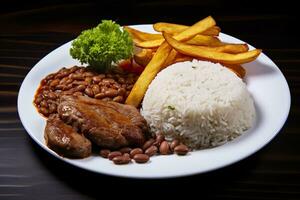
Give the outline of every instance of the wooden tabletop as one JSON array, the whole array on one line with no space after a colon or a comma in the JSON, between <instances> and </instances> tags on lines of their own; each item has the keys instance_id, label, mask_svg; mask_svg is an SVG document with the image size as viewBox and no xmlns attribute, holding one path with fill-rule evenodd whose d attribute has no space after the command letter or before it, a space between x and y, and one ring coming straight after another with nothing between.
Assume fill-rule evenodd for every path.
<instances>
[{"instance_id":1,"label":"wooden tabletop","mask_svg":"<svg viewBox=\"0 0 300 200\"><path fill-rule=\"evenodd\" d=\"M102 194L115 187L118 192L110 194L114 196L122 194L133 194L127 189L130 187L155 197L158 192L169 192L188 197L190 193L199 193L202 199L285 199L300 199L300 129L299 123L300 113L299 100L300 74L300 49L299 34L296 30L299 25L299 20L297 11L290 1L286 3L272 7L272 4L259 6L244 5L237 6L238 1L231 1L227 3L215 0L210 2L194 1L144 1L140 3L134 0L128 1L121 1L111 0L104 3L96 3L92 1L41 1L30 4L12 0L7 2L0 9L0 199L91 199L100 198ZM208 173L188 177L162 180L141 180L117 178L88 172L69 165L53 157L38 146L28 135L21 124L16 106L18 91L25 76L35 64L47 54L61 45L75 38L82 30L96 25L102 19L112 19L123 25L132 24L145 24L160 21L175 22L189 25L208 15L212 15L224 32L245 41L260 49L276 63L288 81L292 97L292 103L289 118L280 132L268 145L253 155L233 165Z\"/></svg>"}]
</instances>

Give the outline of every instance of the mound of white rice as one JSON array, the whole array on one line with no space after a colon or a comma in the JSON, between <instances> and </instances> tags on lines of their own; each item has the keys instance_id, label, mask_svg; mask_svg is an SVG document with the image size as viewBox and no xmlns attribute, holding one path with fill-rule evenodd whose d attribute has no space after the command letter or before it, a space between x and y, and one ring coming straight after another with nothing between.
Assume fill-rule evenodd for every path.
<instances>
[{"instance_id":1,"label":"mound of white rice","mask_svg":"<svg viewBox=\"0 0 300 200\"><path fill-rule=\"evenodd\" d=\"M215 64L210 62L193 60L192 62L188 61L174 64L161 71L151 83L145 95L142 105L141 113L147 121L152 132L157 134L159 132L164 134L167 139L179 139L192 148L206 148L216 146L224 143L238 136L253 125L255 117L255 110L253 101L248 91L244 82L231 71L219 64Z\"/></svg>"}]
</instances>

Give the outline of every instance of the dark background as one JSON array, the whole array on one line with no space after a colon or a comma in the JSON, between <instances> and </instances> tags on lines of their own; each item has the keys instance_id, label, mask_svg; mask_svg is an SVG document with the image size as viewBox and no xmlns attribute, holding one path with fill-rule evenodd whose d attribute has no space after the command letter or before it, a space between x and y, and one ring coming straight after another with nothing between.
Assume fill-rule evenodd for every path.
<instances>
[{"instance_id":1,"label":"dark background","mask_svg":"<svg viewBox=\"0 0 300 200\"><path fill-rule=\"evenodd\" d=\"M299 12L298 7L294 1L262 1L254 0L250 1L232 0L225 1L215 0L206 1L200 0L148 1L121 1L111 0L102 2L98 1L29 1L3 0L0 7L0 199L99 199L106 195L114 198L122 196L131 197L138 196L135 191L141 191L148 197L159 198L162 193L168 196L173 194L187 198L197 194L202 199L300 199L300 147L298 143L300 139L299 127L298 123L300 107L296 100L299 96L300 51L299 44ZM31 68L43 57L57 47L73 39L84 29L97 25L101 19L112 19L123 25L128 24L146 24L161 21L181 23L190 25L208 15L213 15L223 32L239 38L263 50L279 67L287 79L291 90L292 100L290 115L285 125L278 135L265 147L257 153L242 161L225 168L209 173L183 178L160 180L136 180L111 177L92 173L75 168L54 158L44 151L29 138L20 121L17 112L16 103L18 91L22 81Z\"/></svg>"}]
</instances>

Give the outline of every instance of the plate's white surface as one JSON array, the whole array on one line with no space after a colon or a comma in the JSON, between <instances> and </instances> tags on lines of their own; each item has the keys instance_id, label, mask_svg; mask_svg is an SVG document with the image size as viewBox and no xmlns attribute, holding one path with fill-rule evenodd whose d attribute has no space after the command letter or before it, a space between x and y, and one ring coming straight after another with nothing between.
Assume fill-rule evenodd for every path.
<instances>
[{"instance_id":1,"label":"plate's white surface","mask_svg":"<svg viewBox=\"0 0 300 200\"><path fill-rule=\"evenodd\" d=\"M92 156L88 158L80 160L75 160L63 158L59 156L45 145L43 134L44 136L45 119L38 113L33 104L33 98L41 80L50 73L56 72L63 67L70 67L79 63L71 58L69 51L71 41L56 49L37 63L27 75L23 82L19 92L18 101L18 110L20 118L29 135L43 148L51 154L64 161L87 170L110 175L141 178L159 178L181 176L205 172L226 166L242 159L256 152L265 145L279 132L287 118L290 107L290 94L288 85L284 77L276 65L263 53L259 56L257 60L251 63L243 65L247 71L246 81L248 89L254 98L257 114L257 118L256 123L252 129L247 131L240 137L222 146L210 149L193 152L186 156L180 157L176 155L152 157L148 164L143 164L115 165L111 162L98 156ZM241 43L242 41L225 34L220 35L222 41L234 43ZM152 26L148 25L132 26L143 31L153 32Z\"/></svg>"}]
</instances>

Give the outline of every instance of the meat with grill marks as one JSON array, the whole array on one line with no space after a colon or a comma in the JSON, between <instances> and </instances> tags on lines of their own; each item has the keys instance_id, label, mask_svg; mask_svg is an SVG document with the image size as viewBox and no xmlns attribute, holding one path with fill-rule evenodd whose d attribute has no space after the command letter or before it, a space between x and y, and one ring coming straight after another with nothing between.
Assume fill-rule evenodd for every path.
<instances>
[{"instance_id":1,"label":"meat with grill marks","mask_svg":"<svg viewBox=\"0 0 300 200\"><path fill-rule=\"evenodd\" d=\"M91 155L92 146L90 141L82 135L77 132L72 126L66 124L61 120L57 114L49 116L45 129L45 133L44 135L47 146L54 151L60 155L65 157L76 158L82 158L87 157Z\"/></svg>"},{"instance_id":2,"label":"meat with grill marks","mask_svg":"<svg viewBox=\"0 0 300 200\"><path fill-rule=\"evenodd\" d=\"M83 96L77 96L65 95L60 98L60 102L58 108L58 113L61 119L66 123L72 126L85 135L91 141L101 147L115 149L126 146L140 146L144 144L145 140L145 135L147 128L145 119L141 116L139 112L135 107L114 102L108 102Z\"/></svg>"}]
</instances>

